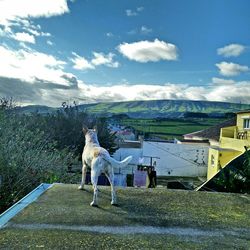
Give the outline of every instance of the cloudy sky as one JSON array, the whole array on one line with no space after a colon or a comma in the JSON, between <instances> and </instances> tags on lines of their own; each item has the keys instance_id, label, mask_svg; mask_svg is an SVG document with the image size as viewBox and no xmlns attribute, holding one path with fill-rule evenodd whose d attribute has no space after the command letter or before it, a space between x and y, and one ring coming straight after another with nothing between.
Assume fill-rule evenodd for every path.
<instances>
[{"instance_id":1,"label":"cloudy sky","mask_svg":"<svg viewBox=\"0 0 250 250\"><path fill-rule=\"evenodd\" d=\"M161 99L180 99L222 101L250 103L250 17L249 13L250 1L244 0L125 0L0 0L0 97L12 97L21 105L36 104L55 106L60 106L63 101L82 103L87 103L103 101L115 101Z\"/></svg>"}]
</instances>

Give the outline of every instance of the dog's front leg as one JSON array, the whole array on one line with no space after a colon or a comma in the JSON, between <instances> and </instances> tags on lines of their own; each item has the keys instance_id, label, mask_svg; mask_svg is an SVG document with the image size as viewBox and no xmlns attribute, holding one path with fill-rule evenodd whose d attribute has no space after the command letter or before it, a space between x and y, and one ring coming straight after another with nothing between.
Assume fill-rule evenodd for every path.
<instances>
[{"instance_id":1,"label":"dog's front leg","mask_svg":"<svg viewBox=\"0 0 250 250\"><path fill-rule=\"evenodd\" d=\"M87 164L86 166L85 162L83 162L82 171L82 178L80 186L78 188L79 190L83 190L84 188L84 186L86 178Z\"/></svg>"}]
</instances>

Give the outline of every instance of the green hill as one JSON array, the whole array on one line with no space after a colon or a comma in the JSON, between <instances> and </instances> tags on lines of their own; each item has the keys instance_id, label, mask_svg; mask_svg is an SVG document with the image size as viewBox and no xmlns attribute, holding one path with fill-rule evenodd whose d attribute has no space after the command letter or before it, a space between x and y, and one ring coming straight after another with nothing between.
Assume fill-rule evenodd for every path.
<instances>
[{"instance_id":1,"label":"green hill","mask_svg":"<svg viewBox=\"0 0 250 250\"><path fill-rule=\"evenodd\" d=\"M174 118L182 116L185 112L191 112L198 113L196 112L204 113L212 115L219 115L224 114L230 112L235 112L246 109L250 109L250 104L239 104L223 102L194 101L186 100L153 100L151 101L133 101L121 102L103 103L99 103L87 105L80 105L79 108L86 111L93 113L102 114L127 114L132 117L145 117L149 118L156 117L169 117Z\"/></svg>"},{"instance_id":2,"label":"green hill","mask_svg":"<svg viewBox=\"0 0 250 250\"><path fill-rule=\"evenodd\" d=\"M242 104L223 102L196 101L185 100L152 100L148 101L137 101L115 102L97 103L91 104L87 104L79 105L78 107L80 111L86 111L92 113L105 115L122 114L127 114L131 117L141 117L145 118L164 117L175 118L183 116L184 113L189 112L198 113L196 112L217 116L230 112L236 112L241 110L250 109L250 104ZM59 109L51 108L44 106L27 106L20 109L20 111L25 113L30 112L34 112L49 113Z\"/></svg>"}]
</instances>

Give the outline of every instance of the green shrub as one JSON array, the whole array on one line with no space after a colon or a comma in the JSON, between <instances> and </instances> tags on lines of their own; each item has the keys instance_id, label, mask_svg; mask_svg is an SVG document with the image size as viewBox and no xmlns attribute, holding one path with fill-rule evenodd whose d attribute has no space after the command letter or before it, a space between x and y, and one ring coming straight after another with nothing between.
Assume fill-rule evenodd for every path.
<instances>
[{"instance_id":1,"label":"green shrub","mask_svg":"<svg viewBox=\"0 0 250 250\"><path fill-rule=\"evenodd\" d=\"M59 150L55 148L55 143L48 139L44 132L43 132L38 129L30 129L28 124L24 119L12 114L6 114L3 110L0 114L0 211L2 211L17 201L38 185L43 182L51 183L57 181L61 181L66 173L66 168L68 163L73 156L64 150L59 151Z\"/></svg>"}]
</instances>

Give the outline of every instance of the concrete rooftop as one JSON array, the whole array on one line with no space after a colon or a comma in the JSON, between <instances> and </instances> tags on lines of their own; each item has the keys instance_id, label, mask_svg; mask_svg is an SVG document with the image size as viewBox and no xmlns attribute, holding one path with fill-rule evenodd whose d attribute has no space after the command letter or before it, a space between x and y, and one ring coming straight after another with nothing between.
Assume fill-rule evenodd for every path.
<instances>
[{"instance_id":1,"label":"concrete rooftop","mask_svg":"<svg viewBox=\"0 0 250 250\"><path fill-rule=\"evenodd\" d=\"M76 185L56 184L8 222L6 226L0 230L0 249L34 249L38 248L51 249L211 249L250 249L250 195L168 190L163 188L149 189L131 188L117 189L119 207L110 206L110 192L109 187L100 187L98 208L88 206L92 198L92 187L86 186L86 191L78 191Z\"/></svg>"}]
</instances>

